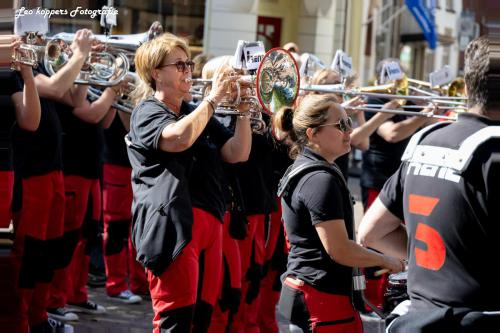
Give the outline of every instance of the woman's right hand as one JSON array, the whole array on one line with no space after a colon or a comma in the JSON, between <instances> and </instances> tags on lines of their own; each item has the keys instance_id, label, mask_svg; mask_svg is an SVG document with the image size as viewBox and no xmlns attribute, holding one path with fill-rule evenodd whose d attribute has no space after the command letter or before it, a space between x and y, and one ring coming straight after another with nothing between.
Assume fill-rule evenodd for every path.
<instances>
[{"instance_id":1,"label":"woman's right hand","mask_svg":"<svg viewBox=\"0 0 500 333\"><path fill-rule=\"evenodd\" d=\"M237 75L233 75L234 71L231 67L226 66L217 71L217 72L214 76L213 82L212 84L212 88L209 95L209 99L213 101L215 104L219 104L220 101L228 94L233 93L232 89L233 83L237 80L238 76Z\"/></svg>"}]
</instances>

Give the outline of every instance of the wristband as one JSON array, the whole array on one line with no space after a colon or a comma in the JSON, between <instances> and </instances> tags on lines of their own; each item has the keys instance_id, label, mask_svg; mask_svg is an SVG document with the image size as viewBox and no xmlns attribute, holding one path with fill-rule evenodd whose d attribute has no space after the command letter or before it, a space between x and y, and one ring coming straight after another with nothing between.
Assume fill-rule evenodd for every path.
<instances>
[{"instance_id":1,"label":"wristband","mask_svg":"<svg viewBox=\"0 0 500 333\"><path fill-rule=\"evenodd\" d=\"M212 109L213 113L215 113L215 106L214 102L210 99L209 98L205 98L204 101L208 103Z\"/></svg>"}]
</instances>

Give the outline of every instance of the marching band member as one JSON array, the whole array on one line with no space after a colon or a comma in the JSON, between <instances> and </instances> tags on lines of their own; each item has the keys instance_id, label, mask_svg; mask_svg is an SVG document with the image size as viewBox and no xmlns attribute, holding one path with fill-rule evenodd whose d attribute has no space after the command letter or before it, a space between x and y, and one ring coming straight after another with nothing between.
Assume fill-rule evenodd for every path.
<instances>
[{"instance_id":1,"label":"marching band member","mask_svg":"<svg viewBox=\"0 0 500 333\"><path fill-rule=\"evenodd\" d=\"M102 172L103 125L107 127L113 112L110 107L122 88L127 82L123 81L120 85L106 88L98 99L91 103L87 101L81 106L74 108L57 102L56 109L62 126L63 136L63 166L65 194L64 234L61 249L65 256L63 267L55 272L54 279L51 285L48 312L54 318L61 320L78 320L77 312L97 314L106 312L104 307L88 300L87 283L89 263L90 259L87 250L87 239L97 236L97 225L101 217L101 192L100 179Z\"/></svg>"},{"instance_id":2,"label":"marching band member","mask_svg":"<svg viewBox=\"0 0 500 333\"><path fill-rule=\"evenodd\" d=\"M379 196L367 212L360 227L360 239L362 243L388 254L408 259L408 292L411 302L408 314L395 319L388 328L388 332L460 331L473 332L492 332L500 330L500 290L497 277L491 273L491 259L497 251L497 237L499 230L500 211L499 207L500 161L499 139L500 117L498 93L498 39L489 39L483 36L471 41L465 52L465 77L468 99L469 113L460 113L455 123L441 123L425 128L413 136L403 156L403 162L396 172L386 183ZM406 227L401 224L404 219Z\"/></svg>"},{"instance_id":3,"label":"marching band member","mask_svg":"<svg viewBox=\"0 0 500 333\"><path fill-rule=\"evenodd\" d=\"M134 196L133 207L133 241L138 253L138 260L146 266L154 312L154 332L177 330L181 332L207 332L220 283L222 259L222 221L226 209L221 184L222 172L221 159L231 163L245 161L250 151L251 132L248 117L243 114L239 117L234 136L215 119L210 117L235 78L230 76L230 69L223 69L215 75L213 88L209 96L197 107L188 104L182 100L189 93L192 66L187 45L182 39L168 33L145 43L137 50L135 58L136 69L142 81L138 89L138 95L144 98L133 111L128 138L128 151L133 170L132 183ZM240 105L240 112L248 112L248 105ZM199 279L202 290L197 291Z\"/></svg>"},{"instance_id":4,"label":"marching band member","mask_svg":"<svg viewBox=\"0 0 500 333\"><path fill-rule=\"evenodd\" d=\"M421 128L430 124L436 121L435 119L424 117L400 115L386 116L371 112L367 112L365 116L368 122L377 117L383 123L370 135L369 142L369 149L363 152L363 160L360 181L363 206L365 211L369 208L379 193L387 179L396 171L400 164L400 160L404 150L413 134ZM386 289L388 275L375 276L374 272L379 270L379 268L365 268L366 282L365 296L377 307L382 308L384 300L384 293ZM395 109L401 108L397 101L389 101L376 98L368 98L367 104L384 104L384 108ZM394 61L394 59L384 59L377 66L377 72L379 76L386 62ZM421 112L427 112L431 109L423 109Z\"/></svg>"},{"instance_id":5,"label":"marching band member","mask_svg":"<svg viewBox=\"0 0 500 333\"><path fill-rule=\"evenodd\" d=\"M336 102L335 96L325 95L306 95L293 114L293 128L289 135L293 142L291 154L296 159L291 170L302 167L310 162L321 162L325 169L307 170L295 182L287 181L288 172L282 182L286 189L282 197L283 218L288 239L291 246L278 307L281 314L305 332L315 332L320 328L326 331L342 330L352 332L362 332L362 324L358 313L354 310L351 299L353 267L382 266L393 272L401 271L405 266L400 260L373 252L358 245L352 240L354 231L352 199L341 173L333 163L337 157L350 151L350 135L352 131L345 112ZM283 108L275 116L277 120L275 124L281 131L280 124L290 115L285 114L289 109Z\"/></svg>"},{"instance_id":6,"label":"marching band member","mask_svg":"<svg viewBox=\"0 0 500 333\"><path fill-rule=\"evenodd\" d=\"M132 214L131 210L132 202L131 167L128 157L125 143L123 139L130 129L130 115L123 112L116 111L111 115L112 119L110 127L104 130L104 155L103 178L103 217L104 221L103 249L106 278L106 292L109 297L126 304L134 304L142 301L141 295L150 294L144 269L136 260L136 253L131 240L131 228Z\"/></svg>"},{"instance_id":7,"label":"marching band member","mask_svg":"<svg viewBox=\"0 0 500 333\"><path fill-rule=\"evenodd\" d=\"M59 247L63 239L65 195L62 168L62 135L61 126L55 110L54 101L62 102L77 108L85 101L86 89L73 87L73 83L84 63L91 48L91 31L84 29L77 32L71 46L73 54L66 65L54 75L49 78L42 63L34 72L36 87L40 96L41 114L39 127L35 131L23 129L18 123L13 133L14 153L14 166L22 187L22 205L19 215L15 246L16 252L21 259L20 283L23 312L28 318L31 332L42 332L54 325L48 321L47 312L49 288L55 269L62 267L64 259Z\"/></svg>"},{"instance_id":8,"label":"marching band member","mask_svg":"<svg viewBox=\"0 0 500 333\"><path fill-rule=\"evenodd\" d=\"M40 102L31 67L27 65L15 63L24 84L20 84L16 77L17 73L9 69L0 68L0 84L4 89L0 95L0 143L0 228L8 228L12 219L12 208L14 177L12 154L12 144L10 134L11 129L15 122L23 129L27 131L35 131L39 128L41 113ZM26 314L22 313L19 299L18 288L19 262L10 256L1 260L8 260L10 264L2 266L10 268L2 272L4 282L0 287L0 292L6 305L10 304L8 311L4 311L0 316L0 320L3 324L1 329L11 332L20 333L28 331L28 323ZM1 36L5 43L5 47L1 46L0 53L7 56L10 62L12 52L20 52L19 47L22 41L13 36Z\"/></svg>"}]
</instances>

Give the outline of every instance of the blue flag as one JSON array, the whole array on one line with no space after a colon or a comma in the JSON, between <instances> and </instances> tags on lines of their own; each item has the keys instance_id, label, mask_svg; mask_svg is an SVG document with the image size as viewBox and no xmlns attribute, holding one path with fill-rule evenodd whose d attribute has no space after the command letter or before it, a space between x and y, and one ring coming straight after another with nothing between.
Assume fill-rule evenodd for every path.
<instances>
[{"instance_id":1,"label":"blue flag","mask_svg":"<svg viewBox=\"0 0 500 333\"><path fill-rule=\"evenodd\" d=\"M430 49L435 49L437 37L436 36L435 20L433 12L435 7L435 0L427 1L427 5L423 0L405 0L406 5L415 18L422 30L425 38L429 45Z\"/></svg>"}]
</instances>

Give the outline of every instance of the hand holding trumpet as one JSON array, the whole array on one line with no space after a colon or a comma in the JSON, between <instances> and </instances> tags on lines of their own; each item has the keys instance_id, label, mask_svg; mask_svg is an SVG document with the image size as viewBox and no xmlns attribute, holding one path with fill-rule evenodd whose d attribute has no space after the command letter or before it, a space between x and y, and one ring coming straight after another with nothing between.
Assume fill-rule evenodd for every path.
<instances>
[{"instance_id":1,"label":"hand holding trumpet","mask_svg":"<svg viewBox=\"0 0 500 333\"><path fill-rule=\"evenodd\" d=\"M80 53L83 57L87 57L91 50L93 41L93 36L92 32L88 29L81 29L76 32L72 43L70 47L73 53L76 54Z\"/></svg>"}]
</instances>

